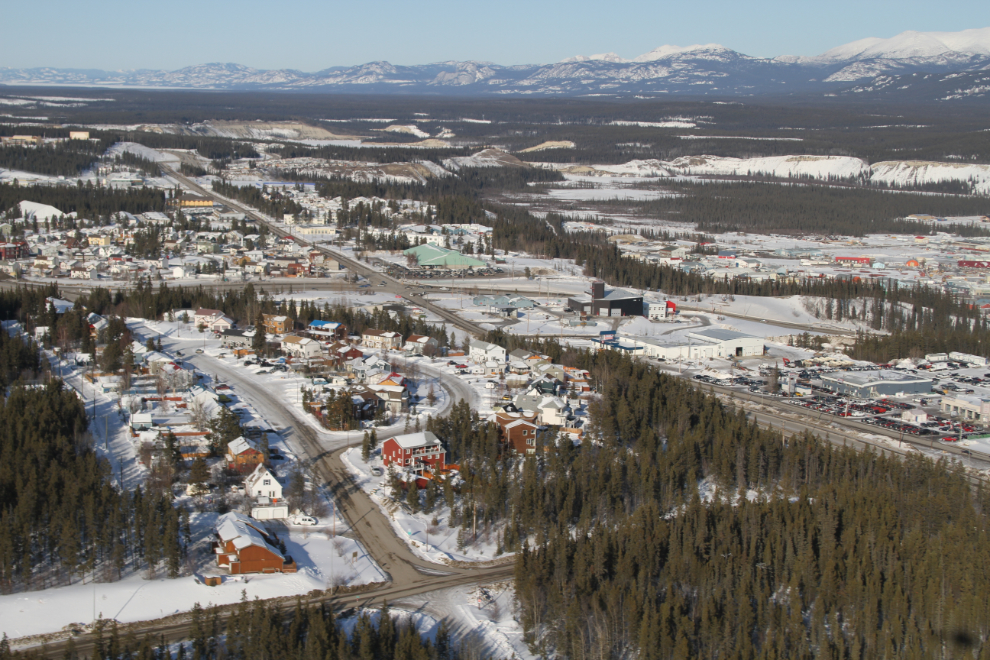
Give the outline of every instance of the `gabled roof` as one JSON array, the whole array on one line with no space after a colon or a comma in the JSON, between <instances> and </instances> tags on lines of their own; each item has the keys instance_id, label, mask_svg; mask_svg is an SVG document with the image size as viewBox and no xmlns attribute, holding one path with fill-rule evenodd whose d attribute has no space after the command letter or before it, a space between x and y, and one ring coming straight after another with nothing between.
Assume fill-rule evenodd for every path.
<instances>
[{"instance_id":1,"label":"gabled roof","mask_svg":"<svg viewBox=\"0 0 990 660\"><path fill-rule=\"evenodd\" d=\"M252 546L256 546L264 548L273 554L284 559L283 555L275 548L268 543L264 534L253 525L257 524L251 518L236 512L229 512L219 518L215 529L218 536L223 543L233 542L234 547L239 550Z\"/></svg>"},{"instance_id":2,"label":"gabled roof","mask_svg":"<svg viewBox=\"0 0 990 660\"><path fill-rule=\"evenodd\" d=\"M228 451L232 456L237 456L250 451L261 453L260 449L255 441L246 438L242 436L228 443Z\"/></svg>"},{"instance_id":3,"label":"gabled roof","mask_svg":"<svg viewBox=\"0 0 990 660\"><path fill-rule=\"evenodd\" d=\"M257 482L266 477L279 481L270 470L263 464L259 464L252 473L245 478L244 483L249 488L254 486Z\"/></svg>"}]
</instances>

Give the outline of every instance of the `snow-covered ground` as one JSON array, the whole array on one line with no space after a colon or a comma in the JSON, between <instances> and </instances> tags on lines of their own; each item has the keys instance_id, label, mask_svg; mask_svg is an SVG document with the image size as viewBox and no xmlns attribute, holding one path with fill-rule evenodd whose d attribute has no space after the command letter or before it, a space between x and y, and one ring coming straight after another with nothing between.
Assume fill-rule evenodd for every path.
<instances>
[{"instance_id":1,"label":"snow-covered ground","mask_svg":"<svg viewBox=\"0 0 990 660\"><path fill-rule=\"evenodd\" d=\"M116 582L93 582L87 574L85 583L78 579L70 586L0 596L0 633L12 638L58 631L71 623L90 623L97 618L114 619L121 623L148 620L190 610L197 603L206 606L238 603L245 594L249 600L299 595L336 586L367 584L386 581L386 577L358 543L344 536L333 537L327 528L276 527L278 535L285 543L287 552L297 563L299 570L296 574L227 576L219 587L204 586L200 577L208 575L224 575L225 571L216 568L209 546L211 531L217 517L216 513L198 513L191 516L197 564L196 574L173 579L158 577L150 580L144 571L133 572Z\"/></svg>"}]
</instances>

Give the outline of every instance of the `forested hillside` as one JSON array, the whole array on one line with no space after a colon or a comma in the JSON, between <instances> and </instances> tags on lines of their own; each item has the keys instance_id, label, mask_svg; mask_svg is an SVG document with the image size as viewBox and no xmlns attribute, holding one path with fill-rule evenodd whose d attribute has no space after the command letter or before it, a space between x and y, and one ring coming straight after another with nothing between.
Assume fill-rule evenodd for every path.
<instances>
[{"instance_id":1,"label":"forested hillside","mask_svg":"<svg viewBox=\"0 0 990 660\"><path fill-rule=\"evenodd\" d=\"M530 642L538 653L568 658L813 658L919 658L953 654L967 644L978 658L990 651L990 607L983 595L990 586L990 576L978 568L990 560L986 513L990 500L955 468L920 457L893 458L846 449L807 436L782 441L779 432L758 429L743 413L682 381L612 352L592 354L565 351L562 360L590 368L599 397L591 406L592 425L580 446L546 436L538 440L536 458L512 458L499 446L496 431L461 403L450 416L427 425L450 445L450 459L462 465L463 499L451 516L467 543L472 539L475 514L479 533L497 538L503 550L517 550L517 593Z\"/></svg>"}]
</instances>

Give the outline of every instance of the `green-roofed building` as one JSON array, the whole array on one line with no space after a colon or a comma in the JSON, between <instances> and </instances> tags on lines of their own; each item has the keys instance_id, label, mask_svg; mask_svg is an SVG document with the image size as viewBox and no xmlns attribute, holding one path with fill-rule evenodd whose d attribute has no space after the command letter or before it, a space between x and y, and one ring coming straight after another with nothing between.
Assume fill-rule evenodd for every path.
<instances>
[{"instance_id":1,"label":"green-roofed building","mask_svg":"<svg viewBox=\"0 0 990 660\"><path fill-rule=\"evenodd\" d=\"M420 268L429 269L467 269L487 267L487 262L464 255L454 250L428 244L423 244L404 250L405 255L415 257Z\"/></svg>"}]
</instances>

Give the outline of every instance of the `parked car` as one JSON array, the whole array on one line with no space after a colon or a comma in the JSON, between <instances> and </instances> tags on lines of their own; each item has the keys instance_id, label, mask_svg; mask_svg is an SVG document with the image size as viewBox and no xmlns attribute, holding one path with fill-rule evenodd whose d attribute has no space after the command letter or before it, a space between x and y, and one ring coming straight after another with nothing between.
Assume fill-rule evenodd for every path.
<instances>
[{"instance_id":1,"label":"parked car","mask_svg":"<svg viewBox=\"0 0 990 660\"><path fill-rule=\"evenodd\" d=\"M309 516L303 515L297 515L289 518L290 523L294 525L305 526L313 526L319 523L318 522L317 519Z\"/></svg>"}]
</instances>

